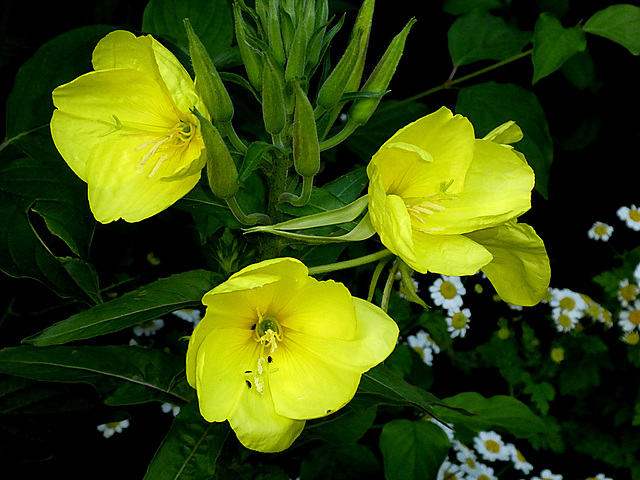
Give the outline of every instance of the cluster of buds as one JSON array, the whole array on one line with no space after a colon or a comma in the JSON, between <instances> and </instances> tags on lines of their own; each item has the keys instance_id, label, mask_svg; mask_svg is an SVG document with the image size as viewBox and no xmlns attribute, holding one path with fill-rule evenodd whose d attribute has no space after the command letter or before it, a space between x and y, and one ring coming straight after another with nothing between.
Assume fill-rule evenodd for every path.
<instances>
[{"instance_id":1,"label":"cluster of buds","mask_svg":"<svg viewBox=\"0 0 640 480\"><path fill-rule=\"evenodd\" d=\"M286 168L293 166L303 182L300 196L287 192L279 192L279 201L303 207L310 198L314 178L320 168L320 153L346 139L357 127L365 124L374 112L386 91L403 52L406 39L414 19L410 20L403 30L395 37L365 83L361 86L374 8L374 0L364 0L356 18L346 49L333 70L329 71L328 51L330 43L344 23L344 16L333 26L329 14L328 0L256 0L254 9L239 0L233 6L236 39L250 85L261 102L265 130L271 137L274 148L268 151L285 161L278 163ZM242 155L247 155L247 147L236 135L231 124L234 110L232 102L210 57L186 20L192 62L197 80L197 86L212 117L212 122L195 112L203 126L202 133L205 142L210 185L214 194L226 200L238 220L245 224L269 223L270 219L264 214L245 215L234 200L239 186L237 166L228 147ZM343 129L327 139L339 115L349 102L351 103ZM313 79L317 71L323 71L318 81Z\"/></svg>"}]
</instances>

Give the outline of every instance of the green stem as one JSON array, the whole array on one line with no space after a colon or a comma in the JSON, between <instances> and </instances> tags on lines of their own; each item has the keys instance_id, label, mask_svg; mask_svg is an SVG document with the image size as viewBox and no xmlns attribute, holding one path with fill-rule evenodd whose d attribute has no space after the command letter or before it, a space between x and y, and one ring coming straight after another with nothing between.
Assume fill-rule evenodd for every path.
<instances>
[{"instance_id":1,"label":"green stem","mask_svg":"<svg viewBox=\"0 0 640 480\"><path fill-rule=\"evenodd\" d=\"M324 141L320 142L320 151L327 150L336 146L349 137L356 129L358 125L354 123L347 122L344 128L338 133L334 136Z\"/></svg>"},{"instance_id":2,"label":"green stem","mask_svg":"<svg viewBox=\"0 0 640 480\"><path fill-rule=\"evenodd\" d=\"M423 92L399 101L392 104L388 104L383 107L378 109L375 113L380 113L412 102L442 90L448 89L455 85L480 75L488 72L522 58L526 57L532 53L533 49L529 49L505 60L466 75L455 80L448 79L447 81L440 85Z\"/></svg>"},{"instance_id":3,"label":"green stem","mask_svg":"<svg viewBox=\"0 0 640 480\"><path fill-rule=\"evenodd\" d=\"M302 190L300 196L296 196L296 195L289 192L284 192L280 195L279 200L280 203L284 203L286 202L296 207L302 207L306 205L309 201L311 196L313 185L313 177L302 177Z\"/></svg>"},{"instance_id":4,"label":"green stem","mask_svg":"<svg viewBox=\"0 0 640 480\"><path fill-rule=\"evenodd\" d=\"M244 213L237 201L236 197L234 196L225 199L228 206L236 219L242 224L252 226L258 224L270 224L271 220L269 216L259 213L253 213L248 215Z\"/></svg>"},{"instance_id":5,"label":"green stem","mask_svg":"<svg viewBox=\"0 0 640 480\"><path fill-rule=\"evenodd\" d=\"M378 262L375 269L371 280L368 294L367 301L372 302L373 298L375 292L376 286L383 269L389 260L389 257L385 257Z\"/></svg>"},{"instance_id":6,"label":"green stem","mask_svg":"<svg viewBox=\"0 0 640 480\"><path fill-rule=\"evenodd\" d=\"M221 125L220 124L220 128L225 136L229 139L234 148L244 155L247 151L247 147L237 134L230 121Z\"/></svg>"},{"instance_id":7,"label":"green stem","mask_svg":"<svg viewBox=\"0 0 640 480\"><path fill-rule=\"evenodd\" d=\"M309 274L312 275L340 270L354 267L377 261L393 255L389 250L385 249L378 252L354 259L330 264L313 267L309 267Z\"/></svg>"},{"instance_id":8,"label":"green stem","mask_svg":"<svg viewBox=\"0 0 640 480\"><path fill-rule=\"evenodd\" d=\"M392 288L395 280L395 277L399 267L399 263L395 262L389 272L387 280L385 284L381 301L380 308L385 312L387 312Z\"/></svg>"}]
</instances>

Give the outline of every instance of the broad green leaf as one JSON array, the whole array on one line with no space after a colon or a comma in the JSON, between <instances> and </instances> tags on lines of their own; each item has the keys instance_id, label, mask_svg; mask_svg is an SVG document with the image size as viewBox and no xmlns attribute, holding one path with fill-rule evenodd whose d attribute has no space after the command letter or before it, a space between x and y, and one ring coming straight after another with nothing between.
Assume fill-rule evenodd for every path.
<instances>
[{"instance_id":1,"label":"broad green leaf","mask_svg":"<svg viewBox=\"0 0 640 480\"><path fill-rule=\"evenodd\" d=\"M260 162L267 151L275 148L273 145L265 142L258 141L250 144L241 165L238 176L238 182L241 183L245 182L253 171L258 167Z\"/></svg>"},{"instance_id":2,"label":"broad green leaf","mask_svg":"<svg viewBox=\"0 0 640 480\"><path fill-rule=\"evenodd\" d=\"M328 191L347 204L355 201L362 192L368 183L368 179L365 167L359 167L324 185L323 188Z\"/></svg>"},{"instance_id":3,"label":"broad green leaf","mask_svg":"<svg viewBox=\"0 0 640 480\"><path fill-rule=\"evenodd\" d=\"M157 281L102 304L63 320L24 340L24 343L40 346L57 345L115 332L184 308L199 305L204 294L213 288L219 280L214 273L202 270L196 270L173 275Z\"/></svg>"},{"instance_id":4,"label":"broad green leaf","mask_svg":"<svg viewBox=\"0 0 640 480\"><path fill-rule=\"evenodd\" d=\"M214 478L218 457L229 433L229 423L208 423L201 416L198 409L197 401L192 401L181 409L150 464L144 477L145 480L186 480L210 478Z\"/></svg>"},{"instance_id":5,"label":"broad green leaf","mask_svg":"<svg viewBox=\"0 0 640 480\"><path fill-rule=\"evenodd\" d=\"M445 0L442 9L446 13L457 16L470 12L475 9L486 10L497 9L503 7L503 0Z\"/></svg>"},{"instance_id":6,"label":"broad green leaf","mask_svg":"<svg viewBox=\"0 0 640 480\"><path fill-rule=\"evenodd\" d=\"M113 405L134 404L155 400L187 402L187 397L173 389L176 376L184 370L184 359L162 351L148 348L124 346L90 346L74 347L64 346L46 347L20 346L6 348L0 351L0 372L30 379L52 382L75 383L87 383L92 385L104 394L109 395L123 388L127 388L127 396L117 392L113 398L118 400L109 402L109 396L105 401Z\"/></svg>"},{"instance_id":7,"label":"broad green leaf","mask_svg":"<svg viewBox=\"0 0 640 480\"><path fill-rule=\"evenodd\" d=\"M6 129L7 141L18 137L36 128L49 123L53 109L51 93L55 87L68 82L91 70L91 53L99 40L117 27L102 25L96 25L75 29L58 36L43 45L19 70L13 87L7 100L7 118Z\"/></svg>"},{"instance_id":8,"label":"broad green leaf","mask_svg":"<svg viewBox=\"0 0 640 480\"><path fill-rule=\"evenodd\" d=\"M455 68L481 60L503 60L521 53L523 48L531 41L531 32L522 31L507 23L503 18L492 15L485 11L478 10L473 11L456 19L448 31L448 40L449 52Z\"/></svg>"},{"instance_id":9,"label":"broad green leaf","mask_svg":"<svg viewBox=\"0 0 640 480\"><path fill-rule=\"evenodd\" d=\"M625 47L634 55L640 55L640 7L629 4L619 4L617 5L612 5L595 13L583 26L584 31L609 39Z\"/></svg>"},{"instance_id":10,"label":"broad green leaf","mask_svg":"<svg viewBox=\"0 0 640 480\"><path fill-rule=\"evenodd\" d=\"M315 423L307 423L302 438L319 439L331 444L336 445L354 444L363 437L366 432L374 423L376 416L377 406L373 405L369 407L359 411L346 407L338 412L318 421Z\"/></svg>"},{"instance_id":11,"label":"broad green leaf","mask_svg":"<svg viewBox=\"0 0 640 480\"><path fill-rule=\"evenodd\" d=\"M466 392L442 400L447 406L462 409L465 413L440 406L434 406L434 410L442 420L453 424L456 430L466 429L474 432L497 429L508 432L519 438L525 438L544 433L545 427L541 419L532 412L528 406L513 397L498 395L486 398L475 392Z\"/></svg>"},{"instance_id":12,"label":"broad green leaf","mask_svg":"<svg viewBox=\"0 0 640 480\"><path fill-rule=\"evenodd\" d=\"M413 421L402 419L390 421L383 427L379 442L384 464L385 480L413 480L436 479L440 467L447 456L451 444L443 429L431 422L423 420Z\"/></svg>"},{"instance_id":13,"label":"broad green leaf","mask_svg":"<svg viewBox=\"0 0 640 480\"><path fill-rule=\"evenodd\" d=\"M361 444L335 446L322 443L319 447L312 449L304 456L300 469L300 478L307 480L327 480L379 479L382 469L380 463L369 447ZM285 480L280 477L266 477L270 480Z\"/></svg>"},{"instance_id":14,"label":"broad green leaf","mask_svg":"<svg viewBox=\"0 0 640 480\"><path fill-rule=\"evenodd\" d=\"M553 15L546 13L542 13L537 20L534 31L532 60L534 69L533 82L534 83L557 70L573 55L586 49L586 36L583 30L576 27L564 28L559 20Z\"/></svg>"},{"instance_id":15,"label":"broad green leaf","mask_svg":"<svg viewBox=\"0 0 640 480\"><path fill-rule=\"evenodd\" d=\"M481 138L496 127L510 120L514 120L523 131L524 137L520 142L514 144L514 148L524 154L528 162L535 171L536 179L535 190L545 198L548 198L548 190L549 172L553 157L553 145L545 114L543 109L534 93L514 84L503 84L492 82L488 82L464 88L460 90L455 108L456 112L467 116L474 125L477 137Z\"/></svg>"},{"instance_id":16,"label":"broad green leaf","mask_svg":"<svg viewBox=\"0 0 640 480\"><path fill-rule=\"evenodd\" d=\"M188 53L188 41L183 20L188 17L195 32L203 43L214 62L219 67L224 66L225 53L230 47L234 36L233 21L229 4L226 0L210 0L205 2L197 0L151 0L146 7L143 14L142 27L143 31L168 38Z\"/></svg>"}]
</instances>

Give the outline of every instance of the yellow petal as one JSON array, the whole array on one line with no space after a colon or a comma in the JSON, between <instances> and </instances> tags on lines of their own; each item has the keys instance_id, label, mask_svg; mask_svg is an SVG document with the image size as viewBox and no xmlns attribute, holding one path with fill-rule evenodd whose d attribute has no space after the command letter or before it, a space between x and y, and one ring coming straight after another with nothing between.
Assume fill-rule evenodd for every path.
<instances>
[{"instance_id":1,"label":"yellow petal","mask_svg":"<svg viewBox=\"0 0 640 480\"><path fill-rule=\"evenodd\" d=\"M458 234L495 226L520 215L531 208L530 198L534 182L534 171L509 148L487 140L477 140L474 157L465 181L464 191L458 197L448 197L437 203L445 209L442 211L434 211L433 215L423 217L427 228L440 228L442 234Z\"/></svg>"},{"instance_id":2,"label":"yellow petal","mask_svg":"<svg viewBox=\"0 0 640 480\"><path fill-rule=\"evenodd\" d=\"M550 264L543 242L530 225L510 222L501 226L468 234L467 236L482 245L493 254L493 261L482 268L501 298L505 301L516 305L529 306L537 304L544 297L550 283Z\"/></svg>"},{"instance_id":3,"label":"yellow petal","mask_svg":"<svg viewBox=\"0 0 640 480\"><path fill-rule=\"evenodd\" d=\"M492 255L488 250L478 243L461 235L434 235L417 232L414 238L416 261L412 263L402 258L410 267L421 273L425 273L429 271L443 275L456 276L470 275L474 274L492 260Z\"/></svg>"},{"instance_id":4,"label":"yellow petal","mask_svg":"<svg viewBox=\"0 0 640 480\"><path fill-rule=\"evenodd\" d=\"M273 453L282 451L288 448L301 433L306 421L287 418L276 413L272 397L269 378L265 376L265 385L263 394L258 393L254 387L246 390L229 418L229 422L238 439L246 448L267 453Z\"/></svg>"},{"instance_id":5,"label":"yellow petal","mask_svg":"<svg viewBox=\"0 0 640 480\"><path fill-rule=\"evenodd\" d=\"M510 144L519 142L523 137L523 133L519 126L513 121L509 121L495 128L482 139L495 142L501 144Z\"/></svg>"}]
</instances>

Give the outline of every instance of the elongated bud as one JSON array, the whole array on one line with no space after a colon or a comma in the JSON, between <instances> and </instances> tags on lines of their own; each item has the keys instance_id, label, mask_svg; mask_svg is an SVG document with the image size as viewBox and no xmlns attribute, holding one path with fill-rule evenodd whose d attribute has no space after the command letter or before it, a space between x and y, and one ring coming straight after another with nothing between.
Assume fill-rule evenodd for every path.
<instances>
[{"instance_id":1,"label":"elongated bud","mask_svg":"<svg viewBox=\"0 0 640 480\"><path fill-rule=\"evenodd\" d=\"M242 13L241 7L238 2L234 2L233 8L234 16L234 25L237 43L249 81L259 92L262 88L262 60L260 54L250 46L249 37L255 36L244 20Z\"/></svg>"},{"instance_id":2,"label":"elongated bud","mask_svg":"<svg viewBox=\"0 0 640 480\"><path fill-rule=\"evenodd\" d=\"M354 26L352 36L357 31L361 31L360 42L358 49L359 56L351 76L347 85L346 92L353 92L358 90L360 85L365 63L369 40L375 4L375 0L365 0L362 5L358 13Z\"/></svg>"},{"instance_id":3,"label":"elongated bud","mask_svg":"<svg viewBox=\"0 0 640 480\"><path fill-rule=\"evenodd\" d=\"M239 188L238 181L238 172L234 161L221 135L211 121L202 115L198 110L194 109L193 112L200 122L202 136L205 146L203 153L206 157L207 172L209 184L212 191L217 197L225 199L232 197L236 194Z\"/></svg>"},{"instance_id":4,"label":"elongated bud","mask_svg":"<svg viewBox=\"0 0 640 480\"><path fill-rule=\"evenodd\" d=\"M284 128L287 121L287 111L285 100L284 71L268 51L263 54L263 73L262 104L263 118L266 131L274 135L279 134Z\"/></svg>"},{"instance_id":5,"label":"elongated bud","mask_svg":"<svg viewBox=\"0 0 640 480\"><path fill-rule=\"evenodd\" d=\"M285 54L284 45L281 33L280 24L281 24L279 10L280 0L268 0L267 23L268 21L267 27L268 43L274 58L277 60L280 65L284 65L285 61Z\"/></svg>"},{"instance_id":6,"label":"elongated bud","mask_svg":"<svg viewBox=\"0 0 640 480\"><path fill-rule=\"evenodd\" d=\"M189 19L184 19L184 23L187 33L190 54L197 81L197 87L210 114L217 123L229 123L233 117L234 111L231 99L206 49L194 31L190 23Z\"/></svg>"},{"instance_id":7,"label":"elongated bud","mask_svg":"<svg viewBox=\"0 0 640 480\"><path fill-rule=\"evenodd\" d=\"M303 15L298 20L290 49L288 55L285 73L285 80L288 81L295 78L300 78L304 76L305 72L307 52L308 40L306 24L306 16L303 11Z\"/></svg>"},{"instance_id":8,"label":"elongated bud","mask_svg":"<svg viewBox=\"0 0 640 480\"><path fill-rule=\"evenodd\" d=\"M403 29L392 41L374 70L365 83L360 91L363 92L382 92L386 90L395 72L403 52L406 40L411 27L415 22L415 18L412 18ZM349 110L349 114L348 122L357 125L364 125L374 112L380 101L381 97L357 99Z\"/></svg>"},{"instance_id":9,"label":"elongated bud","mask_svg":"<svg viewBox=\"0 0 640 480\"><path fill-rule=\"evenodd\" d=\"M327 78L320 89L316 102L318 106L328 111L339 103L345 91L358 60L359 56L360 39L362 35L362 30L354 31L349 43L342 57L336 66Z\"/></svg>"},{"instance_id":10,"label":"elongated bud","mask_svg":"<svg viewBox=\"0 0 640 480\"><path fill-rule=\"evenodd\" d=\"M315 8L315 23L313 31L310 37L307 53L307 68L314 69L319 62L323 47L326 29L328 22L328 15L329 11L328 0L317 0Z\"/></svg>"},{"instance_id":11,"label":"elongated bud","mask_svg":"<svg viewBox=\"0 0 640 480\"><path fill-rule=\"evenodd\" d=\"M293 130L293 151L294 165L297 173L303 177L311 178L318 173L320 165L320 152L316 124L313 109L306 95L303 91L298 82L293 82L293 86L295 95L295 108Z\"/></svg>"}]
</instances>

